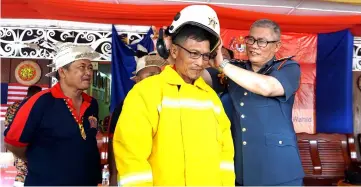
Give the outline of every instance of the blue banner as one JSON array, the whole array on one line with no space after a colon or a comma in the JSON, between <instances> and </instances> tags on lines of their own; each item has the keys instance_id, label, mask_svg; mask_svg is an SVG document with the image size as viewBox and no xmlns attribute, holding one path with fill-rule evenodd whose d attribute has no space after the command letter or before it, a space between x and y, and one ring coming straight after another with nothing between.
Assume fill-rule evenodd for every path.
<instances>
[{"instance_id":1,"label":"blue banner","mask_svg":"<svg viewBox=\"0 0 361 187\"><path fill-rule=\"evenodd\" d=\"M111 88L111 97L110 112L112 113L117 106L124 100L127 94L132 88L135 82L130 79L133 75L132 72L134 72L136 68L136 61L134 56L134 52L135 52L138 44L139 44L146 48L150 52L154 50L154 45L151 36L153 32L151 28L148 32L140 42L127 46L121 39L114 25L112 27L112 43L111 66L111 73L112 77Z\"/></svg>"},{"instance_id":2,"label":"blue banner","mask_svg":"<svg viewBox=\"0 0 361 187\"><path fill-rule=\"evenodd\" d=\"M353 127L352 82L353 36L349 30L345 30L338 32L318 35L317 55L316 72L316 133L353 133Z\"/></svg>"}]
</instances>

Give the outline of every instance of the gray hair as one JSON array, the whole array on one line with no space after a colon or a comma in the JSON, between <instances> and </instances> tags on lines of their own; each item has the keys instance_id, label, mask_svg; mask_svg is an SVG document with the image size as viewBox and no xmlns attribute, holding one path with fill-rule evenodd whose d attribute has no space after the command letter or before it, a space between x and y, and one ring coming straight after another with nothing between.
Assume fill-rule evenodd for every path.
<instances>
[{"instance_id":1,"label":"gray hair","mask_svg":"<svg viewBox=\"0 0 361 187\"><path fill-rule=\"evenodd\" d=\"M70 66L73 62L70 63L65 65L61 68L68 70ZM55 79L56 78L59 82L60 80L60 76L58 72L60 70L56 71Z\"/></svg>"},{"instance_id":2,"label":"gray hair","mask_svg":"<svg viewBox=\"0 0 361 187\"><path fill-rule=\"evenodd\" d=\"M252 24L251 29L256 27L261 28L267 28L271 29L275 33L277 41L278 40L280 40L281 34L281 30L278 24L275 22L271 20L267 19L262 19L258 20Z\"/></svg>"}]
</instances>

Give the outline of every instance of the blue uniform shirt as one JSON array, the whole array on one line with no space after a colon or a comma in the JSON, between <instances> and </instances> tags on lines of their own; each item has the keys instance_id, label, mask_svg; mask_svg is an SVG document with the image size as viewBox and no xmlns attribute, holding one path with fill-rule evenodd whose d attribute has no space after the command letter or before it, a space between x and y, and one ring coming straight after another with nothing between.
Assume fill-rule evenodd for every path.
<instances>
[{"instance_id":1,"label":"blue uniform shirt","mask_svg":"<svg viewBox=\"0 0 361 187\"><path fill-rule=\"evenodd\" d=\"M233 106L232 124L232 132L235 149L235 162L236 182L245 185L276 185L298 179L302 179L304 175L297 143L297 138L293 127L292 118L292 109L296 92L300 83L300 69L299 64L291 60L287 60L284 64L277 62L274 66L270 66L275 59L271 59L260 71L270 68L268 75L274 77L280 82L284 89L286 95L279 97L265 97L251 92L241 87L231 80L229 80L228 88ZM242 67L248 70L253 71L249 61ZM216 75L212 74L212 79Z\"/></svg>"},{"instance_id":2,"label":"blue uniform shirt","mask_svg":"<svg viewBox=\"0 0 361 187\"><path fill-rule=\"evenodd\" d=\"M97 186L101 179L100 157L96 139L97 128L98 106L96 100L83 93L83 102L80 109L80 115L77 119L83 119L83 124L86 140L81 135L81 131L73 115L77 115L74 111L71 100L64 95L58 83L53 87L37 94L28 99L20 108L11 124L5 131L5 142L18 147L27 146L26 157L27 155L28 173L25 180L25 185L32 186L80 186Z\"/></svg>"}]
</instances>

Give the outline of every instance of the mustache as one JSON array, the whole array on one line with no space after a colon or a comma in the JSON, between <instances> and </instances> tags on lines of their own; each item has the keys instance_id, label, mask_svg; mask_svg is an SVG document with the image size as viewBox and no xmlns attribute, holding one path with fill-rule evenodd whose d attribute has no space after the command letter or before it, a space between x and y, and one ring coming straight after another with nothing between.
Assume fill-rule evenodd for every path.
<instances>
[{"instance_id":1,"label":"mustache","mask_svg":"<svg viewBox=\"0 0 361 187\"><path fill-rule=\"evenodd\" d=\"M89 76L85 77L83 77L82 80L91 80L91 77Z\"/></svg>"}]
</instances>

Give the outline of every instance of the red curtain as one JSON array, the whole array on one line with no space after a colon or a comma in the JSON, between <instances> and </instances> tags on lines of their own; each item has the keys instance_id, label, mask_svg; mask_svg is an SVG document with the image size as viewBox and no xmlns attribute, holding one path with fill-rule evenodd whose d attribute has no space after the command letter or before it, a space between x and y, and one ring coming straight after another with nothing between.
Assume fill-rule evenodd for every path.
<instances>
[{"instance_id":1,"label":"red curtain","mask_svg":"<svg viewBox=\"0 0 361 187\"><path fill-rule=\"evenodd\" d=\"M151 25L160 26L169 25L175 14L187 5L186 4L176 5L146 5L118 4L91 2L71 0L1 0L1 14L2 18L35 18L90 22L99 23L124 24L133 25ZM351 29L354 35L361 36L361 15L339 16L303 16L287 15L264 13L221 7L212 5L219 15L221 27L227 29L248 30L251 24L257 19L266 18L273 20L279 23L283 31L287 32L308 33L325 33L337 31L345 29Z\"/></svg>"}]
</instances>

